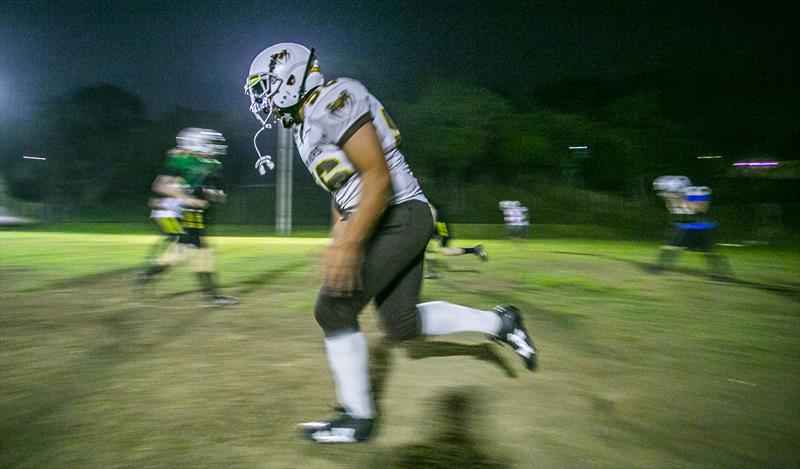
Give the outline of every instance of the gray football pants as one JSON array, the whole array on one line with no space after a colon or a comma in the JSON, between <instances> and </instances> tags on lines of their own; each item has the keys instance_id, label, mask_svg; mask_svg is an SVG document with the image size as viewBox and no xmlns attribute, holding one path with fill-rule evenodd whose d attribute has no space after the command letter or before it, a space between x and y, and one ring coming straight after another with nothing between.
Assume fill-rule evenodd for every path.
<instances>
[{"instance_id":1,"label":"gray football pants","mask_svg":"<svg viewBox=\"0 0 800 469\"><path fill-rule=\"evenodd\" d=\"M387 208L365 247L361 272L361 290L346 298L330 296L321 288L315 308L315 317L327 337L359 330L357 317L361 310L374 298L378 310L381 327L387 335L396 340L406 340L419 335L420 327L416 306L421 286L425 248L430 238L433 227L432 215L428 204L418 201L410 201Z\"/></svg>"}]
</instances>

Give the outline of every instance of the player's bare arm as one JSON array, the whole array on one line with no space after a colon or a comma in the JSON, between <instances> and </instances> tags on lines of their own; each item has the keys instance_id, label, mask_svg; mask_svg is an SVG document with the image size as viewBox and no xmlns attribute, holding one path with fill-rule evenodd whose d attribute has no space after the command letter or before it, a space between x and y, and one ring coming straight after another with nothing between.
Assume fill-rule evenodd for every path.
<instances>
[{"instance_id":1,"label":"player's bare arm","mask_svg":"<svg viewBox=\"0 0 800 469\"><path fill-rule=\"evenodd\" d=\"M223 190L214 188L210 188L206 187L208 188L203 188L203 196L207 201L217 203L224 203L227 199L227 194Z\"/></svg>"},{"instance_id":2,"label":"player's bare arm","mask_svg":"<svg viewBox=\"0 0 800 469\"><path fill-rule=\"evenodd\" d=\"M331 293L343 296L350 296L359 286L359 271L363 244L368 239L374 228L376 223L386 206L391 184L390 174L375 129L371 123L366 123L342 146L350 161L362 177L362 192L358 207L352 217L335 228L333 241L326 253L324 260L324 286Z\"/></svg>"},{"instance_id":3,"label":"player's bare arm","mask_svg":"<svg viewBox=\"0 0 800 469\"><path fill-rule=\"evenodd\" d=\"M182 184L181 178L175 176L163 175L159 175L155 180L152 186L153 192L166 196L180 199L185 205L194 207L203 208L209 205L207 201L193 197L185 193L180 187Z\"/></svg>"}]
</instances>

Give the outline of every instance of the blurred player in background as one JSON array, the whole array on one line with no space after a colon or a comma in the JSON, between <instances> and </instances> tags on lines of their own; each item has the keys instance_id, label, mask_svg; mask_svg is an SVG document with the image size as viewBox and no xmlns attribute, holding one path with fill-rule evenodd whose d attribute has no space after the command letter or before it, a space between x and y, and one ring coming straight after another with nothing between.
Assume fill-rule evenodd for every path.
<instances>
[{"instance_id":1,"label":"blurred player in background","mask_svg":"<svg viewBox=\"0 0 800 469\"><path fill-rule=\"evenodd\" d=\"M504 220L510 239L519 240L527 238L529 223L528 208L524 206L518 201L514 201L504 200L499 203L499 207L503 212Z\"/></svg>"},{"instance_id":2,"label":"blurred player in background","mask_svg":"<svg viewBox=\"0 0 800 469\"><path fill-rule=\"evenodd\" d=\"M189 260L191 270L195 272L206 299L211 305L220 306L235 304L236 299L219 293L215 278L213 253L204 238L213 205L224 202L226 196L221 188L221 173L222 165L219 159L228 151L222 134L211 129L185 128L176 137L177 148L169 151L165 172L157 177L153 184L153 191L158 195L151 200L151 217L157 223L165 237L164 246L159 255L152 259L148 268L138 276L137 281L141 284L149 283L158 275L184 260Z\"/></svg>"},{"instance_id":3,"label":"blurred player in background","mask_svg":"<svg viewBox=\"0 0 800 469\"><path fill-rule=\"evenodd\" d=\"M714 248L713 239L717 224L709 219L708 214L712 191L706 186L691 186L691 181L686 176L661 176L654 181L654 189L664 202L671 216L672 227L665 243L661 248L657 261L649 270L655 274L672 268L683 250L702 252L708 262L712 278L723 280L731 277L731 272L726 258Z\"/></svg>"},{"instance_id":4,"label":"blurred player in background","mask_svg":"<svg viewBox=\"0 0 800 469\"><path fill-rule=\"evenodd\" d=\"M368 440L372 434L376 416L368 369L368 348L366 339L359 327L358 315L367 304L375 300L382 330L394 340L407 340L418 336L474 332L482 333L508 344L532 371L536 365L536 352L521 321L520 312L512 306L499 306L490 312L439 301L417 304L422 281L425 249L433 227L432 214L426 198L400 150L400 133L381 103L358 81L345 77L325 82L313 51L294 43L279 43L264 50L253 60L245 85L245 91L251 101L250 109L264 129L270 128L273 115L292 131L299 155L318 184L333 195L337 220L332 232L332 239L323 257L323 284L317 298L314 315L323 332L328 361L334 380L340 413L330 420L300 424L304 436L318 443L351 443ZM273 166L270 157L262 155L257 146L259 158L256 164L261 173Z\"/></svg>"},{"instance_id":5,"label":"blurred player in background","mask_svg":"<svg viewBox=\"0 0 800 469\"><path fill-rule=\"evenodd\" d=\"M452 228L446 219L445 214L440 205L434 205L429 198L429 202L434 219L434 231L432 237L432 242L428 244L428 248L425 255L426 263L426 267L425 279L435 279L439 277L438 272L435 245L438 244L442 254L449 257L470 254L477 256L483 262L488 261L488 256L483 245L481 244L466 248L450 246L450 243L453 239L453 233Z\"/></svg>"}]
</instances>

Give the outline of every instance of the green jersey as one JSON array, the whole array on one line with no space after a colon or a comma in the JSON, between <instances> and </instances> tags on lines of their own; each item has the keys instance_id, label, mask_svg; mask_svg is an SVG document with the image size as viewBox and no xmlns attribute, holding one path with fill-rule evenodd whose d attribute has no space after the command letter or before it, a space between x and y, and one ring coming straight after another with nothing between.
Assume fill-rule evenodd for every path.
<instances>
[{"instance_id":1,"label":"green jersey","mask_svg":"<svg viewBox=\"0 0 800 469\"><path fill-rule=\"evenodd\" d=\"M187 186L187 192L196 196L201 194L203 187L213 186L218 187L221 176L222 165L218 160L177 149L168 152L167 169L168 174L182 178Z\"/></svg>"}]
</instances>

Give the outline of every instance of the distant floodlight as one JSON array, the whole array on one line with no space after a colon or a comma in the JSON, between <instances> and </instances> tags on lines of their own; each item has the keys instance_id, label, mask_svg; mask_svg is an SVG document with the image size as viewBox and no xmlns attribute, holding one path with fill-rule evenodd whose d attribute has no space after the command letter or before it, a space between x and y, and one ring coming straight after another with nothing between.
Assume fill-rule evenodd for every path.
<instances>
[{"instance_id":1,"label":"distant floodlight","mask_svg":"<svg viewBox=\"0 0 800 469\"><path fill-rule=\"evenodd\" d=\"M779 162L738 162L733 164L733 166L742 167L774 167L779 165Z\"/></svg>"},{"instance_id":2,"label":"distant floodlight","mask_svg":"<svg viewBox=\"0 0 800 469\"><path fill-rule=\"evenodd\" d=\"M584 146L568 146L569 150L588 150L588 146Z\"/></svg>"},{"instance_id":3,"label":"distant floodlight","mask_svg":"<svg viewBox=\"0 0 800 469\"><path fill-rule=\"evenodd\" d=\"M698 156L697 159L720 159L723 157L719 155L707 155L705 156Z\"/></svg>"},{"instance_id":4,"label":"distant floodlight","mask_svg":"<svg viewBox=\"0 0 800 469\"><path fill-rule=\"evenodd\" d=\"M23 159L36 160L45 160L48 158L43 157L31 156L25 155L24 154Z\"/></svg>"}]
</instances>

